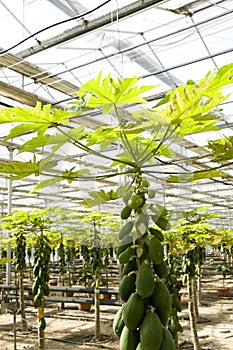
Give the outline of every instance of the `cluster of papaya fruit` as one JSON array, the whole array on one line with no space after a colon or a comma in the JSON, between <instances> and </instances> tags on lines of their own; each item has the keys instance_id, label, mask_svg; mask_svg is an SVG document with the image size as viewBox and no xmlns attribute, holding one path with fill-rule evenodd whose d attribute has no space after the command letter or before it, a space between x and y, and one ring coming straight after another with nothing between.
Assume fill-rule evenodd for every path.
<instances>
[{"instance_id":1,"label":"cluster of papaya fruit","mask_svg":"<svg viewBox=\"0 0 233 350\"><path fill-rule=\"evenodd\" d=\"M182 310L181 304L179 299L181 286L180 275L181 277L181 262L180 257L169 252L167 260L167 264L168 272L165 279L165 283L171 295L171 302L172 300L170 316L168 324L168 327L174 337L178 332L181 333L183 332L183 329L179 321L178 312L181 312Z\"/></svg>"},{"instance_id":2,"label":"cluster of papaya fruit","mask_svg":"<svg viewBox=\"0 0 233 350\"><path fill-rule=\"evenodd\" d=\"M35 278L32 288L32 292L34 296L34 305L38 310L38 317L40 324L40 329L46 329L46 323L43 312L44 308L44 296L48 296L50 292L50 289L48 285L49 277L48 271L49 267L50 255L51 250L47 238L42 235L38 237L35 246L35 264L33 269L33 273Z\"/></svg>"},{"instance_id":3,"label":"cluster of papaya fruit","mask_svg":"<svg viewBox=\"0 0 233 350\"><path fill-rule=\"evenodd\" d=\"M168 324L172 303L172 298L163 280L167 273L167 268L164 258L164 248L162 242L164 238L163 234L160 229L164 230L169 228L166 209L159 205L150 204L148 207L146 202L149 184L142 180L134 192L126 193L123 198L126 205L121 212L121 219L128 220L119 233L120 243L117 249L116 253L120 262L123 266L119 288L119 294L123 304L115 316L113 324L113 328L116 335L120 336L120 350L174 350L176 345L168 328ZM151 219L156 224L158 228L152 227L149 223ZM148 214L148 208L152 214Z\"/></svg>"},{"instance_id":4,"label":"cluster of papaya fruit","mask_svg":"<svg viewBox=\"0 0 233 350\"><path fill-rule=\"evenodd\" d=\"M17 273L21 270L23 270L26 266L26 239L24 236L24 232L19 231L19 232L16 237L16 242L15 257L16 261L15 262L15 272Z\"/></svg>"}]
</instances>

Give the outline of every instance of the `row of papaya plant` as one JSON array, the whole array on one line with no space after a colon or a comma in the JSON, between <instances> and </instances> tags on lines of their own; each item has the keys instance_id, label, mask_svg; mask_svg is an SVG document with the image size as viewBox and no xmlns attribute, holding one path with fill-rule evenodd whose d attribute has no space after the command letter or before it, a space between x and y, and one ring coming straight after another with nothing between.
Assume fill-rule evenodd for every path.
<instances>
[{"instance_id":1,"label":"row of papaya plant","mask_svg":"<svg viewBox=\"0 0 233 350\"><path fill-rule=\"evenodd\" d=\"M20 294L20 304L22 328L23 332L27 330L27 323L25 310L24 291L24 280L26 268L26 251L31 253L31 247L33 246L34 252L33 257L34 259L32 292L34 296L34 306L38 308L39 329L39 340L40 348L44 348L44 330L46 326L44 315L44 309L45 303L44 296L48 296L50 291L48 284L51 277L49 270L49 266L52 249L57 247L59 259L59 267L61 282L64 286L66 279L70 286L74 276L71 277L70 263L75 268L75 259L80 252L83 256L83 268L79 267L78 282L90 287L88 282L96 284L103 273L102 269L108 270L109 258L114 250L110 247L101 247L99 242L103 243L100 236L97 237L97 232L94 224L94 231L88 234L88 226L85 230L85 237L83 237L83 231L79 232L80 238L76 237L76 241L73 240L71 235L65 236L66 229L56 230L52 227L58 218L60 222L61 211L50 209L45 210L38 210L31 212L19 211L15 211L11 214L2 218L2 229L7 229L11 234L13 260L16 274L18 278ZM88 221L101 224L105 216L105 230L106 228L106 215L95 212L90 214L88 218L93 217ZM74 226L74 217L77 221L77 213L73 214L69 212L68 216ZM51 222L50 218L51 212L58 214ZM66 223L69 227L70 232L70 223L67 219ZM78 216L79 225L82 219ZM111 227L117 223L111 222ZM9 239L6 239L4 243L6 244ZM86 243L81 245L81 240ZM63 212L63 220L66 213ZM96 338L100 338L97 333ZM95 245L92 244L95 239ZM28 257L32 257L30 253ZM107 283L105 279L103 283Z\"/></svg>"},{"instance_id":2,"label":"row of papaya plant","mask_svg":"<svg viewBox=\"0 0 233 350\"><path fill-rule=\"evenodd\" d=\"M121 239L117 254L120 261L126 266L131 265L130 269L122 275L122 281L128 279L133 286L122 311L123 329L120 335L120 349L171 350L175 347L168 325L171 303L170 294L158 271L158 267L164 264L163 248L159 228L165 230L169 227L166 209L157 204L150 181L161 181L162 177L168 182L179 182L179 163L172 145L176 140L182 140L186 134L204 132L217 129L217 113L212 113L217 106L229 97L222 94L222 88L231 83L233 65L227 65L212 73L208 73L205 78L196 83L190 79L186 85L179 86L152 108L142 108L130 114L130 122L126 123L121 114L122 107L131 104L141 104L147 101L139 96L149 91L153 87L139 85L137 77L122 79L114 79L109 75L104 79L101 74L81 86L78 95L79 100L73 106L72 112L57 110L45 105L42 109L40 104L31 109L13 108L1 110L1 123L17 123L6 136L5 140L17 138L27 132L33 132L35 137L19 146L19 152L32 151L37 148L49 146L50 155L37 161L35 157L28 162L14 161L2 165L1 172L9 174L13 180L28 176L46 173L49 178L41 182L34 190L42 190L47 186L63 181L71 182L81 180L92 180L98 183L105 179L125 177L129 181L121 186L117 186L108 191L102 190L89 193L90 197L84 200L82 204L93 206L114 200L119 200L126 192L128 197L124 197L124 207L120 213L124 227L120 232ZM56 176L48 171L58 165L56 153L64 144L71 144L86 154L96 157L98 163L104 160L107 165L105 173L96 173L96 169L75 168L72 166ZM73 129L70 120L72 116L98 107L105 114L111 114L116 120L116 125L102 126L92 131L87 130L82 126ZM190 178L190 172L182 173L182 182L206 178L224 177L225 173L220 170L221 166L217 166L211 170L194 171ZM170 174L166 167L172 164L177 171ZM113 154L108 151L108 145L117 145ZM156 292L157 288L164 291L163 296ZM173 157L174 161L166 161L167 156ZM47 132L48 128L54 130L54 134ZM161 175L161 165L165 169ZM214 161L219 161L213 154Z\"/></svg>"}]
</instances>

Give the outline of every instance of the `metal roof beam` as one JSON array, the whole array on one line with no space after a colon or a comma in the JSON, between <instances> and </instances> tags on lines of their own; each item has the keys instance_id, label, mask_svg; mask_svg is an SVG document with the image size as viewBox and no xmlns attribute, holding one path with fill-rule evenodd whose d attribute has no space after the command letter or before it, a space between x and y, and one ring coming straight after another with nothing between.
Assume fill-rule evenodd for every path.
<instances>
[{"instance_id":1,"label":"metal roof beam","mask_svg":"<svg viewBox=\"0 0 233 350\"><path fill-rule=\"evenodd\" d=\"M120 20L144 10L150 7L154 7L154 6L159 3L163 1L159 0L145 0L143 1L137 1L129 5L119 9L114 12L110 12L102 16L90 21L83 20L83 24L76 26L71 29L67 30L62 33L51 38L43 41L38 45L33 46L18 53L17 56L23 58L25 58L32 55L50 48L80 36L101 28L110 24L116 21Z\"/></svg>"},{"instance_id":2,"label":"metal roof beam","mask_svg":"<svg viewBox=\"0 0 233 350\"><path fill-rule=\"evenodd\" d=\"M8 53L0 56L0 66L5 67L16 72L21 74L31 79L36 83L40 83L45 85L70 96L76 96L77 90L78 92L79 87L69 82L64 80L58 76L55 76L49 72L42 69L35 65L25 61L22 61L22 59L12 54Z\"/></svg>"},{"instance_id":3,"label":"metal roof beam","mask_svg":"<svg viewBox=\"0 0 233 350\"><path fill-rule=\"evenodd\" d=\"M50 101L32 93L13 86L7 84L3 82L0 82L0 95L18 102L32 107L36 106L37 102L41 102L42 104L43 105L48 104L52 104L52 101ZM56 108L62 109L64 108L60 105L56 105Z\"/></svg>"}]
</instances>

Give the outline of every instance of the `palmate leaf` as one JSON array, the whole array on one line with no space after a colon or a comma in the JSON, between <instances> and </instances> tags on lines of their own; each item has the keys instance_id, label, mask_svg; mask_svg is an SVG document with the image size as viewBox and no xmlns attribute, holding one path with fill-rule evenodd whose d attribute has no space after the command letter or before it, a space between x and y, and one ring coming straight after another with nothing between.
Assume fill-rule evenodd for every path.
<instances>
[{"instance_id":1,"label":"palmate leaf","mask_svg":"<svg viewBox=\"0 0 233 350\"><path fill-rule=\"evenodd\" d=\"M10 174L9 178L14 179L21 179L26 177L32 175L38 176L45 170L51 169L57 165L57 162L53 161L51 157L48 157L41 160L37 162L35 156L33 160L33 161L24 162L18 161L2 161L0 164L0 173Z\"/></svg>"},{"instance_id":2,"label":"palmate leaf","mask_svg":"<svg viewBox=\"0 0 233 350\"><path fill-rule=\"evenodd\" d=\"M211 149L212 153L214 157L213 161L218 162L226 161L228 160L232 160L233 158L233 136L226 137L226 135L224 138L208 142L208 148Z\"/></svg>"},{"instance_id":3,"label":"palmate leaf","mask_svg":"<svg viewBox=\"0 0 233 350\"><path fill-rule=\"evenodd\" d=\"M66 171L62 173L61 176L55 176L49 179L44 180L40 181L40 183L34 187L31 193L36 192L42 189L53 185L57 183L63 181L61 180L65 180L69 183L71 183L75 180L79 180L78 179L80 176L89 174L91 172L87 169L83 169L75 171L74 170L74 166L73 168L69 170L64 170Z\"/></svg>"},{"instance_id":4,"label":"palmate leaf","mask_svg":"<svg viewBox=\"0 0 233 350\"><path fill-rule=\"evenodd\" d=\"M107 146L117 141L121 141L120 135L120 131L118 127L112 126L101 126L101 127L91 133L88 134L87 139L87 143L86 143L88 147L91 146L100 144L101 150L105 149Z\"/></svg>"},{"instance_id":5,"label":"palmate leaf","mask_svg":"<svg viewBox=\"0 0 233 350\"><path fill-rule=\"evenodd\" d=\"M121 198L126 191L128 190L129 186L128 182L127 184L124 185L119 187L116 191L112 190L108 191L101 190L98 192L89 192L89 195L92 197L87 198L81 202L79 203L87 207L93 207L99 205L108 201L115 200Z\"/></svg>"},{"instance_id":6,"label":"palmate leaf","mask_svg":"<svg viewBox=\"0 0 233 350\"><path fill-rule=\"evenodd\" d=\"M0 109L0 124L9 123L24 123L13 128L11 132L6 136L5 140L18 136L22 135L27 132L31 131L36 132L43 134L49 126L60 124L65 125L69 125L69 118L75 114L67 112L57 109L51 110L51 105L42 106L39 102L35 107L31 108L22 108L20 107Z\"/></svg>"},{"instance_id":7,"label":"palmate leaf","mask_svg":"<svg viewBox=\"0 0 233 350\"><path fill-rule=\"evenodd\" d=\"M110 73L106 78L102 79L102 72L100 72L97 77L90 80L82 86L78 92L78 96L82 98L88 94L91 94L86 104L86 107L95 108L103 108L103 114L109 113L115 109L115 106L120 106L129 103L146 103L145 99L139 97L139 95L153 88L153 86L135 86L138 82L138 77L127 78L123 79L118 78L117 80L112 79Z\"/></svg>"},{"instance_id":8,"label":"palmate leaf","mask_svg":"<svg viewBox=\"0 0 233 350\"><path fill-rule=\"evenodd\" d=\"M60 148L64 145L68 143L71 143L72 140L77 140L84 139L86 135L86 133L83 126L81 126L76 128L70 130L69 129L67 133L58 133L54 135L46 134L43 135L39 134L28 141L22 144L19 148L19 153L20 153L33 150L40 147L44 147L50 145L55 145L51 147L54 154Z\"/></svg>"},{"instance_id":9,"label":"palmate leaf","mask_svg":"<svg viewBox=\"0 0 233 350\"><path fill-rule=\"evenodd\" d=\"M185 183L189 182L193 182L204 179L219 177L226 177L227 175L227 174L222 172L219 170L213 170L209 169L211 170L198 171L190 173L177 175L171 175L167 180L167 182L180 183L184 182Z\"/></svg>"},{"instance_id":10,"label":"palmate leaf","mask_svg":"<svg viewBox=\"0 0 233 350\"><path fill-rule=\"evenodd\" d=\"M214 121L218 119L213 112L214 108L227 99L229 95L223 95L221 90L225 86L232 83L233 67L233 63L232 64L222 67L219 71L213 73L209 73L206 78L201 80L195 84L189 84L181 86L170 92L167 95L160 103L155 106L155 108L162 107L159 111L164 117L165 119L169 119L170 123L171 123L178 127L181 135L187 134L187 123L185 124L185 120L193 119L190 123L189 133L206 131L207 130L214 130ZM210 122L212 119L213 123Z\"/></svg>"}]
</instances>

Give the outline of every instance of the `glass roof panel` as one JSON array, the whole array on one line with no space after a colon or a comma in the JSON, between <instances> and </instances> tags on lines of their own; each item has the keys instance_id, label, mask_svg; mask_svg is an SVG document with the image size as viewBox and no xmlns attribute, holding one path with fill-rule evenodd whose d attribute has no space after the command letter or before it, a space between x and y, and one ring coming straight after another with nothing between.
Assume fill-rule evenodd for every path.
<instances>
[{"instance_id":1,"label":"glass roof panel","mask_svg":"<svg viewBox=\"0 0 233 350\"><path fill-rule=\"evenodd\" d=\"M68 102L76 97L76 92L79 86L102 70L104 74L111 73L115 76L123 77L136 75L142 77L144 84L160 86L149 93L156 95L151 102L152 107L157 101L155 97L162 97L166 91L184 83L189 79L197 80L211 70L233 61L233 28L231 24L233 15L233 0L194 1L174 0L154 2L153 6L142 8L148 1L141 2L134 0L105 1L101 0L92 1L80 0L25 0L20 2L0 0L0 29L2 34L1 49L10 51L0 53L0 102L2 106L11 105L34 105L29 98L20 98L23 93L29 93L35 97L34 101L41 99L60 106L68 106ZM207 141L225 136L233 136L233 96L221 106L220 131L187 136L185 140L174 145L174 157L161 158L162 161L174 162L169 166L158 162L152 170L156 172L153 184L157 191L159 200L164 200L175 208L201 205L212 202L215 206L220 206L221 202L231 201L232 179L232 168L223 168L229 175L228 179L204 180L197 184L164 184L163 180L168 177L169 172L190 173L195 169L212 168L213 164L208 157L208 150L201 150L200 146L206 145ZM65 148L60 156L64 157L56 170L65 169L70 163L82 166L76 158L81 158L83 165L87 163L91 170L100 173L110 164L104 161L101 168L94 157L84 157L75 150ZM97 110L91 114L86 113L73 119L73 125L84 122L90 128L94 128L100 123L115 124L115 115L104 116ZM88 187L93 186L107 188L108 183L81 183L79 192L76 182L71 186L76 196L83 197ZM15 188L20 191L20 187L30 188L39 180L31 176L29 179L15 182ZM1 140L0 153L1 158L9 159L7 146ZM130 119L130 112L134 106L121 110L126 122ZM34 199L30 195L29 202L33 205L43 205L43 198ZM17 155L15 150L14 154L15 160L21 157L32 158L32 153ZM3 85L19 89L7 95ZM108 154L115 154L116 149L114 145L107 150ZM17 205L24 205L18 192L16 199ZM64 184L64 193L71 196L69 188ZM73 161L65 159L67 152L73 157ZM2 185L6 190L6 179L0 179ZM182 158L183 164L177 166L175 161ZM122 12L127 10L130 14L123 17ZM5 131L1 129L1 138ZM227 91L232 92L232 86ZM201 161L197 157L204 157Z\"/></svg>"}]
</instances>

